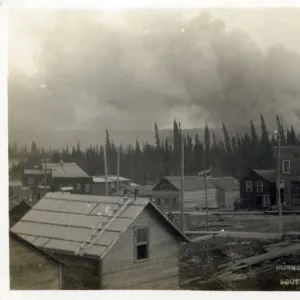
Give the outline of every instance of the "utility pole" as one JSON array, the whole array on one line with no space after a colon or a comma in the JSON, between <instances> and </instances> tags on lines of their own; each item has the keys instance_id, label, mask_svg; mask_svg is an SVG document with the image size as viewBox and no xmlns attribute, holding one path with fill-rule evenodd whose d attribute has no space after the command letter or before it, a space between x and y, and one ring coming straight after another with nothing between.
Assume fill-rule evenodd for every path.
<instances>
[{"instance_id":1,"label":"utility pole","mask_svg":"<svg viewBox=\"0 0 300 300\"><path fill-rule=\"evenodd\" d=\"M181 135L181 194L180 192L181 198L181 229L184 234L185 228L185 223L184 206L184 143L183 132Z\"/></svg>"},{"instance_id":2,"label":"utility pole","mask_svg":"<svg viewBox=\"0 0 300 300\"><path fill-rule=\"evenodd\" d=\"M203 178L204 182L205 195L206 211L206 223L207 231L209 231L209 222L208 205L207 188L207 173L206 169L202 172L198 172L198 177L199 175L198 181L201 178Z\"/></svg>"},{"instance_id":3,"label":"utility pole","mask_svg":"<svg viewBox=\"0 0 300 300\"><path fill-rule=\"evenodd\" d=\"M118 149L117 158L117 194L119 197L119 186L120 188L119 184L120 168L120 149Z\"/></svg>"},{"instance_id":4,"label":"utility pole","mask_svg":"<svg viewBox=\"0 0 300 300\"><path fill-rule=\"evenodd\" d=\"M207 231L209 231L209 227L208 212L208 204L207 189L207 177L206 170L204 170L204 182L205 194L206 210L206 219Z\"/></svg>"},{"instance_id":5,"label":"utility pole","mask_svg":"<svg viewBox=\"0 0 300 300\"><path fill-rule=\"evenodd\" d=\"M105 176L106 192L106 196L108 196L108 186L107 171L107 163L106 148L106 143L104 146L104 166Z\"/></svg>"},{"instance_id":6,"label":"utility pole","mask_svg":"<svg viewBox=\"0 0 300 300\"><path fill-rule=\"evenodd\" d=\"M280 179L280 175L281 155L280 146L281 148L281 140L280 129L279 127L277 131L278 141L278 148L277 171L277 201L279 210L279 214L280 218L282 216L281 201L281 196Z\"/></svg>"},{"instance_id":7,"label":"utility pole","mask_svg":"<svg viewBox=\"0 0 300 300\"><path fill-rule=\"evenodd\" d=\"M44 188L46 191L47 187L47 162L50 160L46 158L41 160L44 164L44 173L45 171L44 180Z\"/></svg>"}]
</instances>

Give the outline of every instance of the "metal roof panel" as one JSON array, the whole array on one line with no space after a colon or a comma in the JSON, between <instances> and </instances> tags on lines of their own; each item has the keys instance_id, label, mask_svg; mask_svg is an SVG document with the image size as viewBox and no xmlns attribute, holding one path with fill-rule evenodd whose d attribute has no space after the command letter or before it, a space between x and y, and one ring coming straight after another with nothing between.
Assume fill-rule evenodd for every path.
<instances>
[{"instance_id":1,"label":"metal roof panel","mask_svg":"<svg viewBox=\"0 0 300 300\"><path fill-rule=\"evenodd\" d=\"M34 207L35 210L45 210L61 212L72 213L87 214L93 210L97 204L96 203L80 202L74 202L62 200L54 200L45 198L45 199L40 200Z\"/></svg>"},{"instance_id":2,"label":"metal roof panel","mask_svg":"<svg viewBox=\"0 0 300 300\"><path fill-rule=\"evenodd\" d=\"M81 243L68 241L59 240L55 239L51 239L45 246L45 248L55 250L61 250L69 252L74 252L80 247ZM105 250L107 248L102 246L96 245L92 245L88 251L87 252L88 254L100 256Z\"/></svg>"},{"instance_id":3,"label":"metal roof panel","mask_svg":"<svg viewBox=\"0 0 300 300\"><path fill-rule=\"evenodd\" d=\"M35 246L40 247L45 245L49 240L49 238L39 237L35 239L33 243Z\"/></svg>"},{"instance_id":4,"label":"metal roof panel","mask_svg":"<svg viewBox=\"0 0 300 300\"><path fill-rule=\"evenodd\" d=\"M101 203L113 203L117 204L118 203L122 200L122 197L101 196L97 195L93 195L73 194L68 194L61 192L55 192L53 193L49 193L45 195L43 199L64 200L69 201L80 202Z\"/></svg>"},{"instance_id":5,"label":"metal roof panel","mask_svg":"<svg viewBox=\"0 0 300 300\"><path fill-rule=\"evenodd\" d=\"M32 209L23 217L22 221L28 221L40 223L44 223L69 226L83 227L87 228L91 228L97 225L104 220L104 217L98 216L84 215L68 213L61 212L43 211Z\"/></svg>"},{"instance_id":6,"label":"metal roof panel","mask_svg":"<svg viewBox=\"0 0 300 300\"><path fill-rule=\"evenodd\" d=\"M38 237L30 235L26 235L20 234L19 236L23 239L29 242L29 243L33 243L33 241Z\"/></svg>"},{"instance_id":7,"label":"metal roof panel","mask_svg":"<svg viewBox=\"0 0 300 300\"><path fill-rule=\"evenodd\" d=\"M53 238L65 240L77 241L81 242L87 239L91 231L91 230L83 228L78 228L62 226L58 225L42 224L38 224L21 220L21 221L16 224L12 229L12 231L18 234L33 235L41 237Z\"/></svg>"}]
</instances>

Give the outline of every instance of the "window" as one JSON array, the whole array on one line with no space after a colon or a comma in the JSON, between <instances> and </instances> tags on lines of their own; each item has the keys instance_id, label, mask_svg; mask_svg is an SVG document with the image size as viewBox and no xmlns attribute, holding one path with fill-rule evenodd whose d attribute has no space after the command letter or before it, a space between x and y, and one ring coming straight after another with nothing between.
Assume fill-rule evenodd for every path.
<instances>
[{"instance_id":1,"label":"window","mask_svg":"<svg viewBox=\"0 0 300 300\"><path fill-rule=\"evenodd\" d=\"M147 227L143 227L143 228L140 227L135 229L135 260L138 261L144 260L149 258L149 250L148 246L149 242L149 230Z\"/></svg>"},{"instance_id":2,"label":"window","mask_svg":"<svg viewBox=\"0 0 300 300\"><path fill-rule=\"evenodd\" d=\"M266 207L270 206L270 202L269 195L264 195L263 198L263 206Z\"/></svg>"},{"instance_id":3,"label":"window","mask_svg":"<svg viewBox=\"0 0 300 300\"><path fill-rule=\"evenodd\" d=\"M85 184L85 192L88 193L90 192L90 184Z\"/></svg>"},{"instance_id":4,"label":"window","mask_svg":"<svg viewBox=\"0 0 300 300\"><path fill-rule=\"evenodd\" d=\"M263 182L262 181L258 181L257 184L257 192L263 192Z\"/></svg>"},{"instance_id":5,"label":"window","mask_svg":"<svg viewBox=\"0 0 300 300\"><path fill-rule=\"evenodd\" d=\"M34 183L34 179L30 177L28 179L28 185L33 185Z\"/></svg>"},{"instance_id":6,"label":"window","mask_svg":"<svg viewBox=\"0 0 300 300\"><path fill-rule=\"evenodd\" d=\"M283 173L288 174L290 174L290 160L283 160Z\"/></svg>"},{"instance_id":7,"label":"window","mask_svg":"<svg viewBox=\"0 0 300 300\"><path fill-rule=\"evenodd\" d=\"M246 192L252 192L252 181L246 181Z\"/></svg>"},{"instance_id":8,"label":"window","mask_svg":"<svg viewBox=\"0 0 300 300\"><path fill-rule=\"evenodd\" d=\"M79 183L77 183L77 192L80 192L81 190L81 184Z\"/></svg>"},{"instance_id":9,"label":"window","mask_svg":"<svg viewBox=\"0 0 300 300\"><path fill-rule=\"evenodd\" d=\"M161 203L160 199L157 199L157 205L160 206L161 204Z\"/></svg>"}]
</instances>

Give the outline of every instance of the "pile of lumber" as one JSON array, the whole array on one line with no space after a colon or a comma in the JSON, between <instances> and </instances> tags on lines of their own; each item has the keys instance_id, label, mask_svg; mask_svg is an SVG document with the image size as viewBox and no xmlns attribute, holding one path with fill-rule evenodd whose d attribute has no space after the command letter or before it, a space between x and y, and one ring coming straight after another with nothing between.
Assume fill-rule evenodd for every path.
<instances>
[{"instance_id":1,"label":"pile of lumber","mask_svg":"<svg viewBox=\"0 0 300 300\"><path fill-rule=\"evenodd\" d=\"M257 255L237 260L233 262L224 264L218 267L222 270L214 274L213 277L222 277L233 272L244 269L270 261L271 261L277 258L289 255L300 252L300 243L296 243L286 246L285 242L275 244L266 246L265 249L268 252Z\"/></svg>"}]
</instances>

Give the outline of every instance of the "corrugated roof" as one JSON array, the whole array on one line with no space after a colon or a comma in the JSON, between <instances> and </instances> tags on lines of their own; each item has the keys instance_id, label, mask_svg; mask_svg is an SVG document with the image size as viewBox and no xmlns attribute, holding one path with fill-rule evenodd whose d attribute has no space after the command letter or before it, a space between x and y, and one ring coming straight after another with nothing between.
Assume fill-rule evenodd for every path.
<instances>
[{"instance_id":1,"label":"corrugated roof","mask_svg":"<svg viewBox=\"0 0 300 300\"><path fill-rule=\"evenodd\" d=\"M46 166L47 169L51 169L52 171L52 176L55 177L90 177L75 163L47 163ZM43 163L43 168L45 168L45 166Z\"/></svg>"},{"instance_id":2,"label":"corrugated roof","mask_svg":"<svg viewBox=\"0 0 300 300\"><path fill-rule=\"evenodd\" d=\"M233 177L219 177L217 178L208 178L208 181L215 185L217 187L226 191L237 190L239 190L240 187L239 186L238 179L237 179Z\"/></svg>"},{"instance_id":3,"label":"corrugated roof","mask_svg":"<svg viewBox=\"0 0 300 300\"><path fill-rule=\"evenodd\" d=\"M268 181L272 183L276 182L277 177L276 170L268 169L264 169L260 170L258 169L254 169L253 171L258 174L262 177Z\"/></svg>"},{"instance_id":4,"label":"corrugated roof","mask_svg":"<svg viewBox=\"0 0 300 300\"><path fill-rule=\"evenodd\" d=\"M93 182L96 183L104 183L106 182L105 177L106 176L94 176L93 178ZM107 181L110 182L117 182L117 176L108 175L107 177ZM130 181L130 179L122 177L119 177L119 181L126 182Z\"/></svg>"},{"instance_id":5,"label":"corrugated roof","mask_svg":"<svg viewBox=\"0 0 300 300\"><path fill-rule=\"evenodd\" d=\"M49 193L36 204L11 230L11 231L27 241L44 250L57 250L74 253L80 246L83 242L87 240L95 227L99 225L121 199L120 197L114 197L68 194L58 192L53 193ZM117 237L124 232L148 204L152 205L148 199L137 198L124 210L89 249L86 253L93 256L101 256L108 247L115 242ZM184 240L188 241L185 235L180 232L176 227L167 220L169 224L181 235Z\"/></svg>"},{"instance_id":6,"label":"corrugated roof","mask_svg":"<svg viewBox=\"0 0 300 300\"><path fill-rule=\"evenodd\" d=\"M185 176L184 179L184 190L188 191L189 190L200 190L205 188L205 184L204 179L199 179L199 177L195 176ZM180 190L181 188L181 177L179 176L166 176L168 177L163 177L167 180L173 185L174 185L176 189ZM215 188L215 186L207 180L206 185L207 189Z\"/></svg>"}]
</instances>

